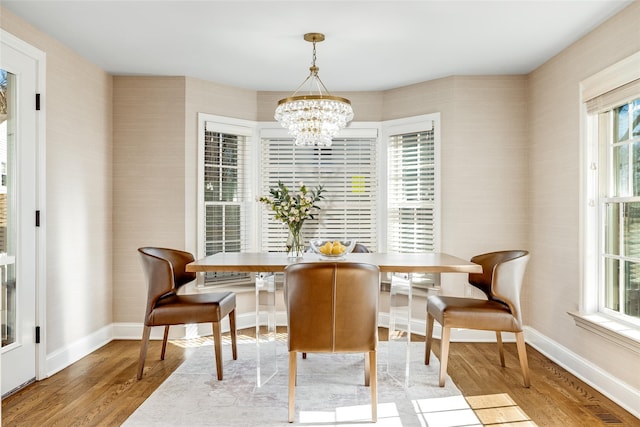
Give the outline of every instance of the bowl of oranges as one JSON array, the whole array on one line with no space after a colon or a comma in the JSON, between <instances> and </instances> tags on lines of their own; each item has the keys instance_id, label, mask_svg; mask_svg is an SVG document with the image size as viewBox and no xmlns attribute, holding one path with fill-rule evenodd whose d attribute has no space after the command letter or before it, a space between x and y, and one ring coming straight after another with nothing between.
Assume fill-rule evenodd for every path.
<instances>
[{"instance_id":1,"label":"bowl of oranges","mask_svg":"<svg viewBox=\"0 0 640 427\"><path fill-rule=\"evenodd\" d=\"M339 239L311 239L310 244L313 252L319 254L321 257L333 259L343 257L347 254L353 251L356 241L352 239L343 240Z\"/></svg>"}]
</instances>

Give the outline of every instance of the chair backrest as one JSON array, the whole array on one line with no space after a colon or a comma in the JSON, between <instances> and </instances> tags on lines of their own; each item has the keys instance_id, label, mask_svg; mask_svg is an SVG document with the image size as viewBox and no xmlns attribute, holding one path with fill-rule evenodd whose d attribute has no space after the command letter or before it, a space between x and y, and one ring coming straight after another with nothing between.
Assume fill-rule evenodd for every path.
<instances>
[{"instance_id":1,"label":"chair backrest","mask_svg":"<svg viewBox=\"0 0 640 427\"><path fill-rule=\"evenodd\" d=\"M173 249L153 247L143 247L138 249L148 283L148 295L146 316L148 315L161 297L172 294L175 294L180 287L196 279L196 273L186 272L186 264L195 260L191 253Z\"/></svg>"},{"instance_id":2,"label":"chair backrest","mask_svg":"<svg viewBox=\"0 0 640 427\"><path fill-rule=\"evenodd\" d=\"M522 324L520 304L520 293L527 264L530 256L528 251L522 250L507 250L487 253L475 256L470 261L482 265L483 269L483 273L469 274L469 283L484 292L488 299L500 302L508 306L516 319Z\"/></svg>"},{"instance_id":3,"label":"chair backrest","mask_svg":"<svg viewBox=\"0 0 640 427\"><path fill-rule=\"evenodd\" d=\"M366 246L362 244L358 243L356 243L353 248L352 252L357 253L370 253L370 252Z\"/></svg>"},{"instance_id":4,"label":"chair backrest","mask_svg":"<svg viewBox=\"0 0 640 427\"><path fill-rule=\"evenodd\" d=\"M289 265L285 270L285 297L288 319L288 333L289 351L312 352L368 352L376 349L377 343L378 295L379 297L380 272L378 266L362 263L332 262L320 262L316 263L298 263Z\"/></svg>"}]
</instances>

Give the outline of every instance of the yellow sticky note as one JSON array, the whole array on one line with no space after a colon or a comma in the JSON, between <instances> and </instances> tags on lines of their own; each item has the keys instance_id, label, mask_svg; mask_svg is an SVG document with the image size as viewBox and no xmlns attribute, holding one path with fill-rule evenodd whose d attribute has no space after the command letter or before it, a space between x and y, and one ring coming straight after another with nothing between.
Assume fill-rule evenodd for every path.
<instances>
[{"instance_id":1,"label":"yellow sticky note","mask_svg":"<svg viewBox=\"0 0 640 427\"><path fill-rule=\"evenodd\" d=\"M361 193L365 192L365 177L363 176L352 176L352 192L355 193Z\"/></svg>"}]
</instances>

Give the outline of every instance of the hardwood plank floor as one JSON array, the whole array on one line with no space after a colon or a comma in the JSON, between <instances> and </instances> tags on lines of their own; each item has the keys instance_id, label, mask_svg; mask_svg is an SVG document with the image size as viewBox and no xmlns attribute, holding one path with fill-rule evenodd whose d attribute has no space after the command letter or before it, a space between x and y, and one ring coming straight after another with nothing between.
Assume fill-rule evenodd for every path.
<instances>
[{"instance_id":1,"label":"hardwood plank floor","mask_svg":"<svg viewBox=\"0 0 640 427\"><path fill-rule=\"evenodd\" d=\"M532 348L527 347L532 383L529 389L523 388L515 344L505 343L506 368L500 368L496 344L474 343L451 343L448 373L486 425L543 426L640 426L639 420L595 390ZM2 426L118 426L195 350L198 340L172 341L168 346L165 361L159 361L160 341L151 341L143 381L135 380L139 341L113 341L69 367L47 379L30 385L2 401ZM519 415L521 421L508 423L504 420L511 414ZM253 329L238 332L253 337ZM380 339L386 339L386 331L381 328ZM435 354L440 355L437 341L434 346ZM424 337L414 336L414 340L423 342ZM492 410L498 415L493 419Z\"/></svg>"}]
</instances>

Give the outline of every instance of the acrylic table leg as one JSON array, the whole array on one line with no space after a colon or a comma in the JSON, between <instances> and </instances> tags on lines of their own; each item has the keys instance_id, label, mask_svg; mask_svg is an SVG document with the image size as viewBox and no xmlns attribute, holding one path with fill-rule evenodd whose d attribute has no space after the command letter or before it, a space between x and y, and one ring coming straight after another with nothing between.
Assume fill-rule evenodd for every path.
<instances>
[{"instance_id":1,"label":"acrylic table leg","mask_svg":"<svg viewBox=\"0 0 640 427\"><path fill-rule=\"evenodd\" d=\"M408 388L409 385L410 346L411 332L412 276L410 273L401 275L397 274L392 275L390 287L389 326L387 368L388 374Z\"/></svg>"},{"instance_id":2,"label":"acrylic table leg","mask_svg":"<svg viewBox=\"0 0 640 427\"><path fill-rule=\"evenodd\" d=\"M271 273L258 273L256 276L255 288L256 306L256 340L257 362L257 388L263 385L277 373L276 346L276 287L275 274Z\"/></svg>"}]
</instances>

